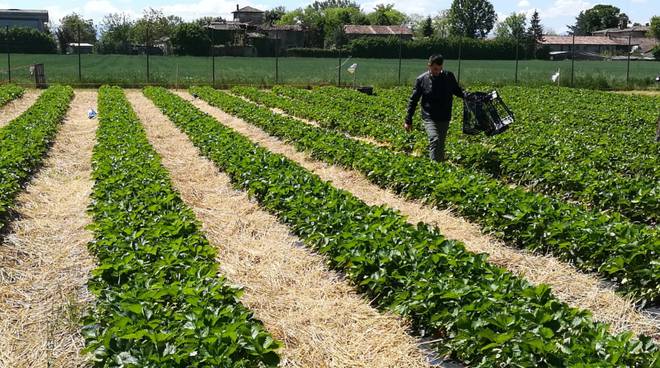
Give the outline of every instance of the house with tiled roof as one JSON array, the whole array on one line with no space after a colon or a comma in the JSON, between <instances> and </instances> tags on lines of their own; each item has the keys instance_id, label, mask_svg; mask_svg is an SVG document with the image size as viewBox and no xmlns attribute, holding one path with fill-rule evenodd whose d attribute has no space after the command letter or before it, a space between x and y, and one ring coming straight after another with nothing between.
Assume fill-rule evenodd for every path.
<instances>
[{"instance_id":1,"label":"house with tiled roof","mask_svg":"<svg viewBox=\"0 0 660 368\"><path fill-rule=\"evenodd\" d=\"M629 47L628 40L617 39L604 36L575 36L575 40L573 41L573 36L562 36L544 35L540 44L549 48L549 52L566 51L571 51L573 43L575 43L575 52L583 52L600 54L605 53L614 54L620 52L625 52L629 51L631 47L639 44L632 42Z\"/></svg>"},{"instance_id":2,"label":"house with tiled roof","mask_svg":"<svg viewBox=\"0 0 660 368\"><path fill-rule=\"evenodd\" d=\"M369 38L396 37L400 37L404 40L411 40L413 37L413 32L408 26L396 26L374 25L344 25L344 32L348 40L367 37Z\"/></svg>"}]
</instances>

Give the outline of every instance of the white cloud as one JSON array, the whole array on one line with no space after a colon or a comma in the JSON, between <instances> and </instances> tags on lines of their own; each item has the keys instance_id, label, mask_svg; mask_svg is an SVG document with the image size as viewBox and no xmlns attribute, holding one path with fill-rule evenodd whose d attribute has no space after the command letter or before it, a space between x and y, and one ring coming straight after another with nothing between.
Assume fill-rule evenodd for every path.
<instances>
[{"instance_id":1,"label":"white cloud","mask_svg":"<svg viewBox=\"0 0 660 368\"><path fill-rule=\"evenodd\" d=\"M518 2L517 6L521 8L526 8L530 6L530 2L527 0L522 0Z\"/></svg>"},{"instance_id":2,"label":"white cloud","mask_svg":"<svg viewBox=\"0 0 660 368\"><path fill-rule=\"evenodd\" d=\"M555 0L550 7L538 11L543 15L544 18L557 18L561 17L572 18L578 15L581 11L586 10L592 7L592 4L589 2L581 0Z\"/></svg>"}]
</instances>

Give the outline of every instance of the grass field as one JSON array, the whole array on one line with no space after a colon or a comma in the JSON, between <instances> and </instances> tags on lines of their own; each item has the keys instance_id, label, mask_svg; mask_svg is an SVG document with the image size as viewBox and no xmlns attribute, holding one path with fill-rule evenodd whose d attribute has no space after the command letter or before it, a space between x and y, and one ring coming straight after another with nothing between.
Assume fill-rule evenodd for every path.
<instances>
[{"instance_id":1,"label":"grass field","mask_svg":"<svg viewBox=\"0 0 660 368\"><path fill-rule=\"evenodd\" d=\"M212 80L212 58L204 57L150 56L149 82L147 78L147 58L143 55L81 55L82 80L78 77L78 55L35 55L17 54L11 56L12 81L24 84L31 83L32 78L29 73L29 65L43 62L48 82L95 86L105 83L112 83L127 86L135 86L149 83L173 86L187 86L193 84L210 84ZM272 58L217 57L215 61L215 73L216 85L245 84L272 85L278 83L301 85L336 84L338 59L308 58L279 58L279 74L276 81L276 59ZM625 88L627 63L623 61L575 61L575 82L577 86L603 89L616 88ZM345 71L353 63L358 63L357 83L362 85L391 86L399 84L398 71L399 61L388 59L343 59L342 83L353 84L353 76ZM465 84L491 83L500 84L512 83L515 79L515 61L507 60L484 61L480 60L464 60L461 65L461 82ZM553 73L561 69L561 84L566 85L570 83L571 61L553 61L531 60L519 62L518 81L523 84L548 84ZM630 66L631 87L654 88L654 80L660 71L660 63L633 61ZM401 84L410 84L425 68L425 60L402 60ZM446 68L458 75L458 61L447 60ZM8 80L7 67L3 58L3 64L0 68L0 80Z\"/></svg>"}]
</instances>

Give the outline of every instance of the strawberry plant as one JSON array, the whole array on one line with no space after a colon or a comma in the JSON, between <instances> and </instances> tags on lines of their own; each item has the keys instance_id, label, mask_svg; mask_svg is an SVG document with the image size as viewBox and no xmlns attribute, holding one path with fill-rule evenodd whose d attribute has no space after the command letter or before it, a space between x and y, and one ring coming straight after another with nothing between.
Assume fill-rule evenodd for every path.
<instances>
[{"instance_id":1,"label":"strawberry plant","mask_svg":"<svg viewBox=\"0 0 660 368\"><path fill-rule=\"evenodd\" d=\"M4 106L4 105L13 100L22 96L25 91L22 87L10 84L5 85L0 85L0 107Z\"/></svg>"},{"instance_id":2,"label":"strawberry plant","mask_svg":"<svg viewBox=\"0 0 660 368\"><path fill-rule=\"evenodd\" d=\"M69 106L74 91L69 87L54 86L47 89L30 108L7 125L0 129L0 230L4 226L15 200L16 196L40 165L54 138Z\"/></svg>"},{"instance_id":3,"label":"strawberry plant","mask_svg":"<svg viewBox=\"0 0 660 368\"><path fill-rule=\"evenodd\" d=\"M373 183L407 197L419 199L443 208L451 207L464 217L481 225L485 232L492 232L512 245L541 253L551 253L562 259L573 263L580 270L597 273L616 283L621 291L639 300L640 304L660 302L660 265L657 261L660 250L660 237L657 230L633 224L615 213L611 214L588 210L578 206L518 188L511 188L487 176L468 169L438 163L422 157L415 157L354 140L334 131L308 125L215 90L201 87L190 90L215 106L257 125L272 135L291 142L297 149L308 152L317 159L361 171Z\"/></svg>"},{"instance_id":4,"label":"strawberry plant","mask_svg":"<svg viewBox=\"0 0 660 368\"><path fill-rule=\"evenodd\" d=\"M104 86L99 91L99 125L93 156L93 177L95 181L90 209L94 221L91 227L95 239L88 245L91 252L97 256L99 264L89 282L89 288L96 298L94 305L86 319L83 334L95 365L102 367L276 367L279 361L276 351L280 346L240 302L241 291L228 285L224 277L219 276L214 250L202 233L191 209L187 207L174 189L158 156L147 140L145 133L121 89Z\"/></svg>"},{"instance_id":5,"label":"strawberry plant","mask_svg":"<svg viewBox=\"0 0 660 368\"><path fill-rule=\"evenodd\" d=\"M309 246L327 257L331 265L340 270L377 305L408 317L419 334L433 336L456 358L474 367L515 366L565 367L570 366L634 367L657 366L660 356L658 348L645 336L633 340L631 334L609 335L605 325L594 322L588 312L572 308L554 298L546 285L534 286L504 270L488 263L485 255L467 252L460 242L447 240L436 230L423 225L410 225L402 215L386 207L367 205L349 193L335 188L295 163L254 144L243 136L222 125L184 100L162 88L148 87L143 91L192 141L204 155L230 176L235 186L247 191L267 209L276 215ZM242 100L207 88L194 88L195 93L259 126L269 126L275 131L301 130L300 126ZM329 145L336 144L338 135L326 135L324 130L309 130L299 140L318 147L314 154L322 152L324 139L330 139ZM346 156L362 160L349 150L342 150Z\"/></svg>"},{"instance_id":6,"label":"strawberry plant","mask_svg":"<svg viewBox=\"0 0 660 368\"><path fill-rule=\"evenodd\" d=\"M633 220L653 224L660 212L660 188L657 179L657 167L654 163L660 151L651 141L652 133L648 121L632 121L627 124L602 123L586 113L590 120L576 120L575 114L563 113L560 118L543 109L543 106L557 106L551 102L543 102L548 97L539 92L534 92L543 98L533 104L528 103L535 89L523 88L512 90L504 87L501 92L505 93L518 119L510 132L491 138L465 136L460 133L460 108L456 108L451 133L448 138L447 149L453 161L467 167L473 168L505 181L526 186L533 190L579 202L597 209L618 211ZM329 87L317 89L311 92L290 87L277 86L272 90L278 96L247 88L235 88L234 91L271 107L278 107L294 115L318 121L326 127L340 130L356 136L367 136L388 144L394 149L408 152L415 151L425 154L427 141L420 122L415 124L418 129L410 134L404 131L401 124L409 91L400 89L397 94L387 93L382 96L372 97L350 90ZM636 111L641 111L644 118L649 119L649 111L658 110L650 105L638 103ZM525 107L517 105L523 100ZM645 132L646 140L639 131Z\"/></svg>"}]
</instances>

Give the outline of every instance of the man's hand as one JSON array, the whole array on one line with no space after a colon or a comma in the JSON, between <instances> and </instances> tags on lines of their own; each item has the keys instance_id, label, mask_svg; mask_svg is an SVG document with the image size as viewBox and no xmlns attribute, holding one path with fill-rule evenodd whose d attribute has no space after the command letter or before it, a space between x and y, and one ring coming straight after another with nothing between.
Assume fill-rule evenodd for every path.
<instances>
[{"instance_id":1,"label":"man's hand","mask_svg":"<svg viewBox=\"0 0 660 368\"><path fill-rule=\"evenodd\" d=\"M408 132L410 132L412 129L412 123L407 121L405 122L404 123L404 129Z\"/></svg>"}]
</instances>

